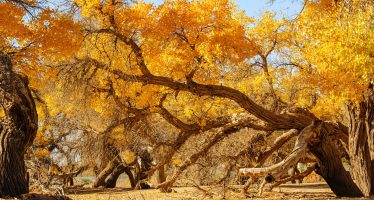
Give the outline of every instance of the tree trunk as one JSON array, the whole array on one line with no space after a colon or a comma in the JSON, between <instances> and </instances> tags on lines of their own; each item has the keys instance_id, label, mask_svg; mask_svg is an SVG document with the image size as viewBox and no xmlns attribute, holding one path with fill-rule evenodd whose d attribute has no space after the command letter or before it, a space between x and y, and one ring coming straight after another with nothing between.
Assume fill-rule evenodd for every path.
<instances>
[{"instance_id":1,"label":"tree trunk","mask_svg":"<svg viewBox=\"0 0 374 200\"><path fill-rule=\"evenodd\" d=\"M116 183L120 175L125 172L126 168L128 168L129 167L122 165L124 164L120 164L120 165L116 167L112 173L110 175L106 181L105 186L105 188L114 188L116 187Z\"/></svg>"},{"instance_id":2,"label":"tree trunk","mask_svg":"<svg viewBox=\"0 0 374 200\"><path fill-rule=\"evenodd\" d=\"M150 169L151 168L153 159L148 151L149 150L145 150L141 153L140 154L140 164L138 168L137 175L137 183L135 189L149 189L151 188L147 181L149 177L148 172Z\"/></svg>"},{"instance_id":3,"label":"tree trunk","mask_svg":"<svg viewBox=\"0 0 374 200\"><path fill-rule=\"evenodd\" d=\"M316 173L323 177L331 189L337 196L342 197L362 197L363 195L359 188L357 187L349 173L344 168L341 160L341 156L337 148L335 143L330 139L327 133L322 129L319 136L317 140L310 142L309 147L310 151L318 158L318 164L316 167Z\"/></svg>"},{"instance_id":4,"label":"tree trunk","mask_svg":"<svg viewBox=\"0 0 374 200\"><path fill-rule=\"evenodd\" d=\"M165 170L165 165L161 166L158 170L158 184L160 184L166 181Z\"/></svg>"},{"instance_id":5,"label":"tree trunk","mask_svg":"<svg viewBox=\"0 0 374 200\"><path fill-rule=\"evenodd\" d=\"M295 166L300 159L305 155L307 149L318 158L318 164L316 167L316 172L325 179L331 189L337 196L344 197L361 197L364 195L357 186L350 175L343 166L342 161L342 157L336 145L337 139L336 142L332 140L331 128L329 123L322 123L318 120L313 122L310 126L305 127L298 136L293 152L282 161L272 166L260 168L244 168L239 170L239 173L249 175L253 179L259 176L266 176L265 181L266 179L270 182L276 181L282 179L282 175L287 174L288 169Z\"/></svg>"},{"instance_id":6,"label":"tree trunk","mask_svg":"<svg viewBox=\"0 0 374 200\"><path fill-rule=\"evenodd\" d=\"M127 175L129 179L130 183L132 189L135 189L137 181L136 180L130 168L125 168L125 172Z\"/></svg>"},{"instance_id":7,"label":"tree trunk","mask_svg":"<svg viewBox=\"0 0 374 200\"><path fill-rule=\"evenodd\" d=\"M360 103L358 107L356 108L350 105L348 109L350 121L349 134L349 154L351 167L350 172L355 182L365 196L374 196L374 126L374 89L372 84L369 84L369 88L364 96L364 100Z\"/></svg>"},{"instance_id":8,"label":"tree trunk","mask_svg":"<svg viewBox=\"0 0 374 200\"><path fill-rule=\"evenodd\" d=\"M38 119L35 104L30 91L28 87L28 83L27 79L13 72L12 69L11 59L6 55L0 53L0 109L3 109L5 116L0 118L0 197L9 196L18 196L29 191L28 181L24 158L25 151L32 143L36 135Z\"/></svg>"},{"instance_id":9,"label":"tree trunk","mask_svg":"<svg viewBox=\"0 0 374 200\"><path fill-rule=\"evenodd\" d=\"M106 185L105 184L105 182L108 176L116 169L119 164L118 160L116 158L108 163L106 168L100 172L95 181L93 185L94 189L95 188Z\"/></svg>"},{"instance_id":10,"label":"tree trunk","mask_svg":"<svg viewBox=\"0 0 374 200\"><path fill-rule=\"evenodd\" d=\"M71 176L69 179L69 186L74 186L74 180Z\"/></svg>"}]
</instances>

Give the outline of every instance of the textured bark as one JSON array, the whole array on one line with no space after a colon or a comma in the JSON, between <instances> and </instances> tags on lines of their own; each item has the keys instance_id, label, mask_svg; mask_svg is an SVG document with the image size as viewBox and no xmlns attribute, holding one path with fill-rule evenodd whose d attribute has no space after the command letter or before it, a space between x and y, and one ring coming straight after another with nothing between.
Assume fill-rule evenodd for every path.
<instances>
[{"instance_id":1,"label":"textured bark","mask_svg":"<svg viewBox=\"0 0 374 200\"><path fill-rule=\"evenodd\" d=\"M5 113L5 117L0 119L0 197L7 196L17 196L29 192L28 180L25 166L24 157L25 152L28 146L31 145L36 135L38 119L35 104L29 89L27 79L13 72L10 58L6 55L0 53L0 103Z\"/></svg>"},{"instance_id":2,"label":"textured bark","mask_svg":"<svg viewBox=\"0 0 374 200\"><path fill-rule=\"evenodd\" d=\"M363 195L359 188L357 187L349 173L344 168L341 160L341 156L337 148L335 143L331 140L327 133L326 133L323 128L318 137L314 140L310 142L309 147L310 151L318 158L318 164L316 167L316 173L323 177L331 189L337 196L342 197L362 197Z\"/></svg>"},{"instance_id":3,"label":"textured bark","mask_svg":"<svg viewBox=\"0 0 374 200\"><path fill-rule=\"evenodd\" d=\"M318 163L316 172L324 178L332 190L337 196L352 197L359 197L364 196L354 182L351 176L344 168L341 161L341 156L334 142L330 138L332 124L326 123L321 125L319 121L315 121L313 124L303 129L299 135L293 151L286 159L279 163L269 167L261 168L249 168L240 170L240 174L251 176L251 179L255 179L259 176L266 176L268 182L278 181L282 179L282 175L287 173L288 169L296 164L301 157L305 154L308 148L318 159Z\"/></svg>"},{"instance_id":4,"label":"textured bark","mask_svg":"<svg viewBox=\"0 0 374 200\"><path fill-rule=\"evenodd\" d=\"M119 175L123 173L117 174L121 171L123 171L121 167L123 165L120 160L120 150L114 146L110 141L111 132L117 127L123 125L129 130L138 122L147 115L148 111L146 109L128 108L124 107L124 106L113 92L112 89L110 93L114 98L118 106L124 108L135 115L131 117L127 117L123 119L112 122L102 133L104 135L102 160L99 167L95 172L97 176L95 183L93 185L94 188L101 187L101 186L105 187L109 186L114 188ZM110 179L110 183L105 180Z\"/></svg>"},{"instance_id":5,"label":"textured bark","mask_svg":"<svg viewBox=\"0 0 374 200\"><path fill-rule=\"evenodd\" d=\"M121 121L112 123L103 133L105 134L104 143L104 153L101 157L106 157L104 162L106 162L106 164L105 168L101 169L97 176L97 177L93 185L94 188L101 187L101 186L105 187L106 183L106 180L110 174L111 175L114 172L117 167L121 165L121 161L119 159L119 149L118 149L112 145L114 144L108 142L109 140L109 134L115 127L119 126L122 122L122 119ZM126 117L125 121L129 119L127 118ZM100 164L103 165L103 162Z\"/></svg>"},{"instance_id":6,"label":"textured bark","mask_svg":"<svg viewBox=\"0 0 374 200\"><path fill-rule=\"evenodd\" d=\"M308 142L316 136L316 132L320 130L321 121L314 121L312 124L304 128L299 134L294 147L293 151L285 159L278 163L268 167L257 168L257 164L255 168L245 168L239 169L239 176L249 176L250 178L247 182L243 188L243 193L246 193L250 185L256 180L260 177L265 177L259 188L259 195L261 195L264 187L266 183L270 183L276 181L282 180L286 176L288 176L288 170L295 167L298 161L306 155ZM275 148L279 148L288 140L293 137L293 135L299 132L296 130L290 130L277 139L274 144L271 148L266 150L267 153L265 157L261 158L262 162L265 162L266 158L271 155Z\"/></svg>"},{"instance_id":7,"label":"textured bark","mask_svg":"<svg viewBox=\"0 0 374 200\"><path fill-rule=\"evenodd\" d=\"M103 140L102 154L100 156L100 163L96 166L95 171L95 175L98 176L108 165L111 161L112 160L114 159L116 155L113 155L112 147L113 146L107 143L108 139L108 136L105 136Z\"/></svg>"},{"instance_id":8,"label":"textured bark","mask_svg":"<svg viewBox=\"0 0 374 200\"><path fill-rule=\"evenodd\" d=\"M373 86L371 83L365 95L365 99L361 102L357 108L350 106L348 108L350 120L349 135L349 153L350 161L351 165L350 172L353 178L360 189L365 196L374 196L374 91Z\"/></svg>"}]
</instances>

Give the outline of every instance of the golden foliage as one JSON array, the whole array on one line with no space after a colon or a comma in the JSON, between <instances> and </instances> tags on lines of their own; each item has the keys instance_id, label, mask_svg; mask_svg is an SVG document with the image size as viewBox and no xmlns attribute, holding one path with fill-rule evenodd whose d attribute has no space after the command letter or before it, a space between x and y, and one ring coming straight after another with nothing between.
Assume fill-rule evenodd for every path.
<instances>
[{"instance_id":1,"label":"golden foliage","mask_svg":"<svg viewBox=\"0 0 374 200\"><path fill-rule=\"evenodd\" d=\"M41 158L49 157L50 156L50 152L46 149L36 149L35 152L36 157Z\"/></svg>"},{"instance_id":2,"label":"golden foliage","mask_svg":"<svg viewBox=\"0 0 374 200\"><path fill-rule=\"evenodd\" d=\"M0 46L8 48L8 52L17 50L31 43L32 45L19 55L16 67L30 78L31 86L38 88L44 86L62 88L62 85L46 84L56 77L57 73L54 69L44 66L58 63L62 60L69 60L72 54L78 58L90 57L106 65L106 69L98 69L89 83L97 88L107 88L110 79L113 83L113 87L118 97L137 108L152 108L158 106L160 98L167 93L171 93L170 89L160 86L120 80L109 71L117 70L134 76L141 75L139 59L125 38L122 42L107 30L111 30L126 38L130 38L140 47L144 63L152 74L166 77L179 82L187 82L186 77L192 70L197 70L193 80L199 83L230 86L252 97L259 102L266 104L271 88L282 101L294 106L308 107L319 116L330 119L337 117L347 101L358 101L368 82L373 79L374 70L373 63L374 30L372 20L374 8L369 4L363 9L359 0L354 0L348 10L340 1L326 0L308 1L305 10L293 21L278 19L274 13L267 12L257 20L249 18L230 0L194 0L166 1L158 6L140 1L131 3L93 0L74 0L81 9L81 19L86 21L85 27L106 31L84 35L81 24L70 15L51 9L47 9L39 13L36 18L25 21L26 11L18 6L8 2L0 2ZM179 118L205 126L208 118L240 112L240 108L225 100L213 98L197 97L186 92L179 92L175 98L167 98L166 106ZM104 116L109 117L115 114L116 105L106 103L111 99L104 92L88 98L76 93L76 98L85 99L85 104ZM67 113L80 109L72 105L61 105L60 98L65 95L60 91L53 91L52 95L45 97L54 115L63 108ZM269 53L266 71L253 63ZM296 65L279 66L271 60L283 59Z\"/></svg>"},{"instance_id":3,"label":"golden foliage","mask_svg":"<svg viewBox=\"0 0 374 200\"><path fill-rule=\"evenodd\" d=\"M121 156L120 154L122 160L126 162L124 163L133 163L137 158L136 154L129 150L125 150L124 152L121 152Z\"/></svg>"},{"instance_id":4,"label":"golden foliage","mask_svg":"<svg viewBox=\"0 0 374 200\"><path fill-rule=\"evenodd\" d=\"M300 83L305 87L310 88L319 95L316 107L314 109L315 113L320 116L324 116L331 119L338 116L340 111L348 101L356 102L362 98L362 93L366 88L369 81L373 79L374 69L372 64L374 60L372 48L374 44L374 32L372 20L374 13L374 6L369 6L362 10L360 5L354 4L348 9L337 3L338 9L316 12L314 7L308 7L297 22L294 37L302 48L297 48L293 59L298 60L301 58L302 63L307 63L304 70L300 71L295 78L301 81Z\"/></svg>"},{"instance_id":5,"label":"golden foliage","mask_svg":"<svg viewBox=\"0 0 374 200\"><path fill-rule=\"evenodd\" d=\"M0 49L5 53L15 54L13 61L16 68L29 77L30 81L32 87L38 88L56 75L54 71L46 66L60 61L67 58L80 47L80 43L82 39L81 26L69 15L60 13L56 10L46 9L37 13L34 17L29 16L25 8L17 4L6 1L0 2ZM33 1L24 1L30 5L37 4Z\"/></svg>"}]
</instances>

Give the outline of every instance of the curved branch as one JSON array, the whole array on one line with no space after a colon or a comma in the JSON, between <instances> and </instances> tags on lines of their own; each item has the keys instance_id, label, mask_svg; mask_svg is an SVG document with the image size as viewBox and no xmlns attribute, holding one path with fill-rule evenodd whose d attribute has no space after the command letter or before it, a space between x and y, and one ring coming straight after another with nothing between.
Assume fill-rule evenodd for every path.
<instances>
[{"instance_id":1,"label":"curved branch","mask_svg":"<svg viewBox=\"0 0 374 200\"><path fill-rule=\"evenodd\" d=\"M196 123L192 124L189 124L185 123L178 118L171 114L166 108L161 105L158 106L159 109L157 113L161 115L167 122L171 124L175 127L182 130L187 132L194 131L198 131L202 128Z\"/></svg>"},{"instance_id":2,"label":"curved branch","mask_svg":"<svg viewBox=\"0 0 374 200\"><path fill-rule=\"evenodd\" d=\"M99 30L89 31L92 33L101 33L110 34L116 37L130 47L135 54L138 65L143 75L138 75L134 76L129 74L124 73L120 70L113 70L107 69L124 81L132 81L141 82L145 84L161 85L177 91L187 91L199 96L214 96L233 100L250 113L260 119L272 125L274 130L277 129L290 129L295 128L300 130L307 126L314 119L310 119L306 121L302 120L295 116L284 114L277 114L268 110L257 104L246 95L238 90L226 86L210 85L200 84L193 81L191 76L186 83L177 82L171 78L162 76L157 76L152 74L147 67L142 54L142 50L134 40L112 29L101 29Z\"/></svg>"}]
</instances>

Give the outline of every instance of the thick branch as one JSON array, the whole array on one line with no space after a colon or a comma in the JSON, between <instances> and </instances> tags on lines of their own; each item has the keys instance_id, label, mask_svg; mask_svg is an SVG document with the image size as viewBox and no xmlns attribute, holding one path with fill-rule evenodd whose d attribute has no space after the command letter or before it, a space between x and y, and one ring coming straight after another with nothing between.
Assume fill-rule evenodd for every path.
<instances>
[{"instance_id":1,"label":"thick branch","mask_svg":"<svg viewBox=\"0 0 374 200\"><path fill-rule=\"evenodd\" d=\"M177 91L187 91L199 96L213 96L231 99L237 103L243 108L258 118L268 123L275 129L293 129L291 128L301 129L307 126L314 119L310 119L306 121L302 120L295 116L284 114L276 114L264 108L253 101L246 95L238 90L224 86L198 84L191 79L185 83L178 82L168 77L158 76L151 74L146 65L140 48L133 40L111 29L102 29L93 32L111 34L118 38L132 49L135 53L137 59L137 63L142 71L143 75L132 75L124 73L120 70L111 70L106 67L104 68L124 81L132 81L141 82L145 84L151 84L165 86ZM100 66L106 66L101 64Z\"/></svg>"}]
</instances>

